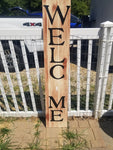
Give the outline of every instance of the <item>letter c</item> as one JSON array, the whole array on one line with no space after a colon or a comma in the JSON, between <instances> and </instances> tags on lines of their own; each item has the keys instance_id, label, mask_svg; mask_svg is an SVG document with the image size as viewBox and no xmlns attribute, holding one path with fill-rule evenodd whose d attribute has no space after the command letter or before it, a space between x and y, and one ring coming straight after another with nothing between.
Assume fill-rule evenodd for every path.
<instances>
[{"instance_id":1,"label":"letter c","mask_svg":"<svg viewBox=\"0 0 113 150\"><path fill-rule=\"evenodd\" d=\"M59 78L54 75L53 72L55 67L59 66L63 68L64 70L64 66L62 65L53 65L55 66L51 67L50 71L50 75L55 79L60 79L64 78L64 74L60 77Z\"/></svg>"}]
</instances>

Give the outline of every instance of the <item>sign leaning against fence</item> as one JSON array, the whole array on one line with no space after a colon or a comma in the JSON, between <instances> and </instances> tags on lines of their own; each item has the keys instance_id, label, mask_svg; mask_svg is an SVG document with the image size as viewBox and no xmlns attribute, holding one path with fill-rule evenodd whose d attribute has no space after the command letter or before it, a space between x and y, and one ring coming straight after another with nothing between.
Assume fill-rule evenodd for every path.
<instances>
[{"instance_id":1,"label":"sign leaning against fence","mask_svg":"<svg viewBox=\"0 0 113 150\"><path fill-rule=\"evenodd\" d=\"M71 0L43 0L42 6L43 8L43 28L44 48L44 52L45 72L45 95L46 115L46 127L67 127L67 111L68 91L68 84L69 64L69 46L70 26L70 10Z\"/></svg>"}]
</instances>

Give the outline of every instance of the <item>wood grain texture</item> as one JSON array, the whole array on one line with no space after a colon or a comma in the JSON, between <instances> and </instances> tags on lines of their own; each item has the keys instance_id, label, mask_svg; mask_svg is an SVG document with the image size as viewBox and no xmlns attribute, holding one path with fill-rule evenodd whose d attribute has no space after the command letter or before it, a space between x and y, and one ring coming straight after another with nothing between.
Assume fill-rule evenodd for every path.
<instances>
[{"instance_id":1,"label":"wood grain texture","mask_svg":"<svg viewBox=\"0 0 113 150\"><path fill-rule=\"evenodd\" d=\"M69 65L69 46L70 26L70 5L71 1L69 0L53 0L55 1L49 0L43 0L42 4L43 10L43 28L44 48L44 53L45 73L45 79L46 83L45 88L45 95L46 115L46 126L49 127L67 127L67 113L68 89L68 85ZM54 20L52 21L51 22L49 15L47 11L49 11L52 19ZM64 17L63 18L63 19L60 18ZM57 104L56 106L54 105Z\"/></svg>"}]
</instances>

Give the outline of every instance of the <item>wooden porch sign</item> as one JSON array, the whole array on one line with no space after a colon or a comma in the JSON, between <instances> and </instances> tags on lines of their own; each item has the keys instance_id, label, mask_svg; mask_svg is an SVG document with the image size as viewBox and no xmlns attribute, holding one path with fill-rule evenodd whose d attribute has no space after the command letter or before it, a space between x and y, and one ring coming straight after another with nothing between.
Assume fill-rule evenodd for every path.
<instances>
[{"instance_id":1,"label":"wooden porch sign","mask_svg":"<svg viewBox=\"0 0 113 150\"><path fill-rule=\"evenodd\" d=\"M68 92L68 84L69 64L69 46L70 26L70 6L71 0L43 0L42 6L43 8L43 30L44 48L44 52L45 72L45 95L46 115L46 127L67 127L67 112Z\"/></svg>"}]
</instances>

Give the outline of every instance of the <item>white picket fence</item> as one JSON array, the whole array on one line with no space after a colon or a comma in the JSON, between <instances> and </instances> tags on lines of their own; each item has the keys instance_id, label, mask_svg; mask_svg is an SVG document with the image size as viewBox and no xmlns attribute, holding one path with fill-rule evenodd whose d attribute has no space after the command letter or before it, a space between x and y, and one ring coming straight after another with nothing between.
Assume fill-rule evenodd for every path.
<instances>
[{"instance_id":1,"label":"white picket fence","mask_svg":"<svg viewBox=\"0 0 113 150\"><path fill-rule=\"evenodd\" d=\"M113 29L113 23L107 22L102 24L101 23L101 28L89 28L75 29L71 29L70 34L70 62L69 83L69 87L68 116L95 116L96 118L103 115L112 115L113 103L113 74L109 70L110 63L112 64L111 58L113 54L112 50L113 36L112 27ZM4 70L2 68L0 71L0 116L26 117L44 115L44 78L43 69L40 65L39 58L39 49L43 54L42 35L42 29L34 29L30 30L22 29L0 29L0 62L3 66ZM10 71L8 61L11 56L14 68L14 71ZM22 56L18 58L16 47L18 46ZM5 44L7 45L10 50L10 53L6 55ZM34 65L30 65L29 61L33 61ZM19 66L19 63L23 63L24 67ZM15 42L18 43L15 47ZM28 43L28 50L26 47ZM97 50L98 52L98 59L97 56ZM97 68L95 67L97 63ZM31 49L29 52L29 48Z\"/></svg>"},{"instance_id":2,"label":"white picket fence","mask_svg":"<svg viewBox=\"0 0 113 150\"><path fill-rule=\"evenodd\" d=\"M42 35L41 36L42 32L41 30L20 30L16 29L10 30L3 30L3 28L0 32L0 39L3 40L2 44L0 40L0 53L6 77L9 87L12 101L14 104L14 111L11 110L11 106L9 106L8 96L7 95L4 89L3 82L0 77L0 84L1 94L3 98L6 109L4 112L1 107L0 111L0 115L3 116L13 116L17 117L21 116L25 117L32 116L36 116L41 113L42 113L42 110L44 110L44 102L41 86L40 74L39 69L39 63L37 53L37 49L36 49L38 44L37 40L40 40ZM40 98L42 109L39 111L37 111L35 98L34 94L33 87L30 74L30 70L29 66L28 61L25 44L25 40L32 41L31 45L30 45L33 50L34 60L36 69L36 73L39 87L40 91ZM25 96L25 93L22 82L22 78L20 74L17 57L15 56L17 55L15 52L14 44L13 42L14 40L18 41L19 39L20 43L20 49L22 52L23 61L25 66L25 70L27 79L26 81L28 85L31 99L32 111L29 111L28 109L27 100ZM23 111L21 111L19 110L19 106L17 102L17 97L14 89L14 85L11 78L11 74L8 67L7 60L4 53L5 49L3 49L3 44L4 40L8 40L9 48L11 52L11 56L13 60L13 64L15 69L16 75L17 80L21 97L22 99ZM20 60L19 60L21 64L22 57Z\"/></svg>"}]
</instances>

